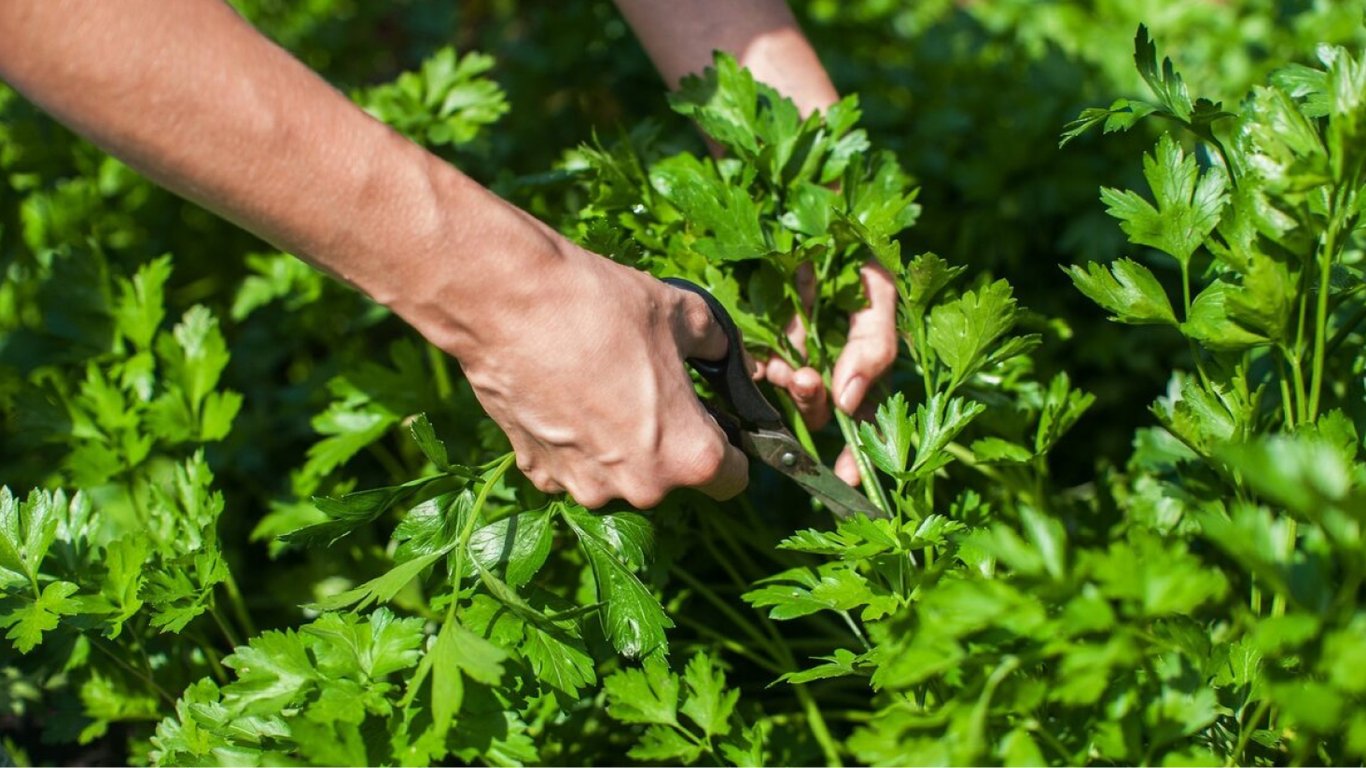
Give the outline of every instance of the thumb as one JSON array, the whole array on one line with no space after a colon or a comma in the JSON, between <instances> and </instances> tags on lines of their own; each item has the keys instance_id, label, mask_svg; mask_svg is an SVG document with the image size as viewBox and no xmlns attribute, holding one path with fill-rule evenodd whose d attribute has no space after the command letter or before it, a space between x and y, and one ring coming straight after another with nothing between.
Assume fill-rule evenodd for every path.
<instances>
[{"instance_id":1,"label":"thumb","mask_svg":"<svg viewBox=\"0 0 1366 768\"><path fill-rule=\"evenodd\" d=\"M674 313L674 336L683 357L712 361L727 356L729 344L724 330L716 320L706 302L701 296L681 288L670 288L677 302Z\"/></svg>"}]
</instances>

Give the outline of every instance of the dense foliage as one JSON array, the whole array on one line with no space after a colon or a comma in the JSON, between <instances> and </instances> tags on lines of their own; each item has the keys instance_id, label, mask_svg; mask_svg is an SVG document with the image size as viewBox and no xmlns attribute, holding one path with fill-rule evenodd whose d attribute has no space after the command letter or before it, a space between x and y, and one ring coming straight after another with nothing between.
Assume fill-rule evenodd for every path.
<instances>
[{"instance_id":1,"label":"dense foliage","mask_svg":"<svg viewBox=\"0 0 1366 768\"><path fill-rule=\"evenodd\" d=\"M793 486L758 470L747 495L724 505L681 491L653 510L589 510L531 487L452 363L376 305L137 177L0 88L0 746L17 761L180 764L767 764L1342 764L1366 760L1366 543L1366 368L1361 221L1366 180L1366 33L1361 2L811 2L798 10L847 99L809 119L726 57L667 97L610 4L581 0L543 12L508 3L237 2L243 13L399 131L448 158L585 246L661 277L682 276L708 287L733 313L754 353L806 359L828 376L861 295L857 267L875 259L898 279L902 352L873 419L799 436L827 460L845 440L856 442L864 489L889 519L836 521ZM820 276L815 303L802 302L794 278L805 262ZM809 331L800 350L780 330L796 315Z\"/></svg>"}]
</instances>

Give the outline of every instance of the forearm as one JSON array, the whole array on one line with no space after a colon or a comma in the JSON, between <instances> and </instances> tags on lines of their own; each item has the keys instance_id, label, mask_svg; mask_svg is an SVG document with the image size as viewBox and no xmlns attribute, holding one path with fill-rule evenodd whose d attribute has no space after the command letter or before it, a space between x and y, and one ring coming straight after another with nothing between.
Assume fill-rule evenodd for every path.
<instances>
[{"instance_id":1,"label":"forearm","mask_svg":"<svg viewBox=\"0 0 1366 768\"><path fill-rule=\"evenodd\" d=\"M458 348L469 331L454 318L428 317L436 303L470 301L465 317L476 316L488 285L532 266L486 255L480 244L493 240L524 258L553 257L556 245L548 231L444 163L363 113L321 78L258 33L219 0L126 0L116 3L87 0L8 0L0 5L0 76L68 125L161 184L335 274L400 312L440 343Z\"/></svg>"},{"instance_id":2,"label":"forearm","mask_svg":"<svg viewBox=\"0 0 1366 768\"><path fill-rule=\"evenodd\" d=\"M838 100L838 93L784 0L615 0L668 85L673 88L686 75L698 72L711 64L714 49L733 54L741 65L748 67L758 80L765 82L793 100L804 114L827 107Z\"/></svg>"}]
</instances>

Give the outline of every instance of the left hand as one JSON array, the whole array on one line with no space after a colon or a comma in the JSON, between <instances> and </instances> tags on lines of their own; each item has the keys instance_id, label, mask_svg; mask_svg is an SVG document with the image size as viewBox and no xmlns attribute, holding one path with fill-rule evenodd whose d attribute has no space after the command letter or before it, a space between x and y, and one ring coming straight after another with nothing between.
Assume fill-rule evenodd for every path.
<instances>
[{"instance_id":1,"label":"left hand","mask_svg":"<svg viewBox=\"0 0 1366 768\"><path fill-rule=\"evenodd\" d=\"M896 316L898 297L894 277L877 262L869 262L860 271L868 305L850 314L848 341L833 369L831 391L827 392L820 373L809 365L795 369L778 356L757 363L756 378L765 378L775 386L788 391L807 425L813 430L823 427L831 417L831 401L846 414L868 416L874 404L866 399L872 385L885 375L895 360L898 350ZM851 446L846 446L837 459L834 468L836 474L851 485L858 485L861 480ZM814 299L816 286L813 271L808 263L800 269L797 276L799 293L808 304ZM796 349L805 349L805 330L799 318L794 317L785 330Z\"/></svg>"}]
</instances>

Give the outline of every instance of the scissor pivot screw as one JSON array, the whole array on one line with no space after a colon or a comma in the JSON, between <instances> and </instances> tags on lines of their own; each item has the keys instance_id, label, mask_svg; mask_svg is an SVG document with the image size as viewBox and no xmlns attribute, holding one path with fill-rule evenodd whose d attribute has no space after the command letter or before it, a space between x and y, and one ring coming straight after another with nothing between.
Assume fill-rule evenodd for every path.
<instances>
[{"instance_id":1,"label":"scissor pivot screw","mask_svg":"<svg viewBox=\"0 0 1366 768\"><path fill-rule=\"evenodd\" d=\"M792 468L797 464L797 457L795 453L791 452L784 452L780 458L781 462L785 467Z\"/></svg>"}]
</instances>

